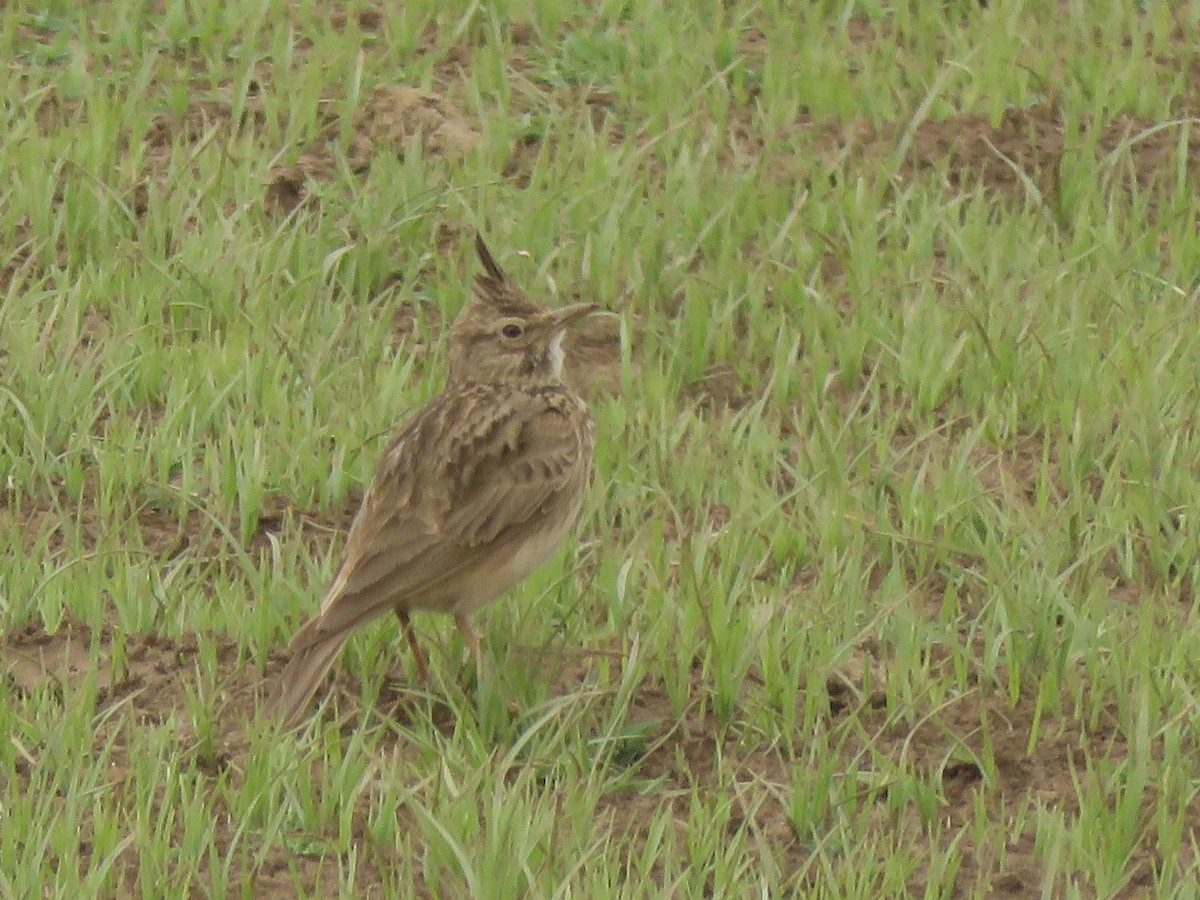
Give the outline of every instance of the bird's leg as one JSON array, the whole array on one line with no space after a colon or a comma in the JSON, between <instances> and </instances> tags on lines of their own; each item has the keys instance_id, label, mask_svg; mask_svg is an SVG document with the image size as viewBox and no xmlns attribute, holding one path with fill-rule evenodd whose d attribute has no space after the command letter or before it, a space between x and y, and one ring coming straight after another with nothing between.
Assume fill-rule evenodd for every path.
<instances>
[{"instance_id":1,"label":"bird's leg","mask_svg":"<svg viewBox=\"0 0 1200 900\"><path fill-rule=\"evenodd\" d=\"M400 622L402 629L411 649L421 679L425 682L429 682L429 673L425 657L417 641L415 631L411 623L407 609L397 606L395 612Z\"/></svg>"},{"instance_id":2,"label":"bird's leg","mask_svg":"<svg viewBox=\"0 0 1200 900\"><path fill-rule=\"evenodd\" d=\"M479 639L472 629L468 616L464 613L455 613L455 623L466 644L475 664L477 683L482 682L482 657Z\"/></svg>"}]
</instances>

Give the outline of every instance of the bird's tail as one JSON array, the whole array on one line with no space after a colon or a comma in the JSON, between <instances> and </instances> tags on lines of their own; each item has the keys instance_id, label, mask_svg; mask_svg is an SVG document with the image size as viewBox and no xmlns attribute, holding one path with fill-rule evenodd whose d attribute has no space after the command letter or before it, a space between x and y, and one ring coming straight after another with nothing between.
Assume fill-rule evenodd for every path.
<instances>
[{"instance_id":1,"label":"bird's tail","mask_svg":"<svg viewBox=\"0 0 1200 900\"><path fill-rule=\"evenodd\" d=\"M292 645L295 649L290 660L280 675L280 689L275 703L286 731L299 724L306 714L311 700L322 680L336 661L350 633L346 630L324 636L310 643L300 640L310 628L306 626L301 631Z\"/></svg>"}]
</instances>

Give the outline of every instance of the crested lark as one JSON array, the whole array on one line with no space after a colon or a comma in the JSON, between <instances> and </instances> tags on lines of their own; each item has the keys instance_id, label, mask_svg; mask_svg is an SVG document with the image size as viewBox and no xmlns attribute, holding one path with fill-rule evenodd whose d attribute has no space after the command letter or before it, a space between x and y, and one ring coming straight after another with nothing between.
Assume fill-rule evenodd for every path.
<instances>
[{"instance_id":1,"label":"crested lark","mask_svg":"<svg viewBox=\"0 0 1200 900\"><path fill-rule=\"evenodd\" d=\"M443 391L415 414L388 445L350 530L342 563L319 613L300 628L290 645L291 658L281 676L280 710L287 728L298 723L353 628L393 610L397 614L422 678L429 674L409 618L410 611L450 612L479 670L481 648L468 618L550 558L577 517L590 474L594 425L585 403L563 383L561 342L569 324L597 310L592 303L550 309L534 302L512 284L477 235L475 246L485 271L476 277L474 297L452 326L449 337L449 379Z\"/></svg>"}]
</instances>

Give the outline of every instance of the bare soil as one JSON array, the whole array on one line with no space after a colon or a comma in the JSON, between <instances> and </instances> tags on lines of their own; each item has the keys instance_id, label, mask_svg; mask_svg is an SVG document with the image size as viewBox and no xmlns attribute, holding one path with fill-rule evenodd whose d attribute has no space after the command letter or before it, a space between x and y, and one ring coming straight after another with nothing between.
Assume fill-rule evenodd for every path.
<instances>
[{"instance_id":1,"label":"bare soil","mask_svg":"<svg viewBox=\"0 0 1200 900\"><path fill-rule=\"evenodd\" d=\"M180 519L169 492L147 489L130 499L129 518L135 538L130 539L131 547L168 559L186 555L201 560L227 553L230 536L253 554L267 545L271 537L287 533L289 539L301 539L318 553L327 543L345 533L362 497L356 492L348 496L340 510L329 512L304 509L279 494L265 496L254 533L241 536L233 525L227 534L218 524L220 518L200 508L201 499ZM95 479L89 475L75 497L60 484L53 495L26 497L0 493L0 527L9 528L15 525L27 536L27 549L37 540L44 540L50 553L57 553L73 543L88 551L95 547L101 526Z\"/></svg>"},{"instance_id":2,"label":"bare soil","mask_svg":"<svg viewBox=\"0 0 1200 900\"><path fill-rule=\"evenodd\" d=\"M968 191L980 186L999 201L1041 203L1065 226L1070 223L1062 184L1079 165L1093 167L1103 186L1121 200L1146 191L1149 213L1156 214L1164 193L1174 189L1180 143L1179 126L1166 127L1129 115L1083 123L1080 134L1069 141L1062 113L1052 101L1029 108L1008 108L997 124L980 114L958 115L939 120L924 120L907 136L908 122L900 121L875 124L866 121L802 117L797 124L797 141L835 166L853 170L883 166L907 142L896 175L903 180L939 178L949 190ZM1184 146L1183 170L1193 182L1200 176L1200 136L1193 127ZM1080 146L1095 146L1090 161Z\"/></svg>"},{"instance_id":3,"label":"bare soil","mask_svg":"<svg viewBox=\"0 0 1200 900\"><path fill-rule=\"evenodd\" d=\"M1042 892L1042 875L1034 844L1035 817L1027 815L1024 830L1012 831L1011 816L1029 800L1073 817L1078 811L1075 779L1090 758L1120 762L1129 752L1126 736L1115 727L1116 713L1103 713L1092 727L1069 714L1040 711L1029 697L1011 706L1001 693L981 687L948 703L902 716L890 710L880 690L864 688L868 673L874 686L884 683L886 666L872 642L865 642L849 665L828 677L826 732L840 736L839 755L847 777L903 774L935 784L939 797L937 816L944 844L960 835L964 852L959 883L972 885L979 874L997 896L1026 896ZM133 802L135 788L127 754L137 729L170 726L181 756L201 772L237 783L247 742L241 726L254 720L285 655L273 652L264 671L242 659L230 641L218 641L219 731L211 744L195 740L187 726L188 691L194 691L198 649L197 637L123 636L126 662L119 672L112 667L114 632L106 626L95 632L70 619L54 634L34 624L7 634L0 649L0 668L18 695L46 692L61 702L89 675L98 684L94 752L111 747L111 782ZM661 686L644 683L631 705L631 721L652 728L646 751L630 763L640 777L662 781L656 795L614 794L602 798L597 817L611 824L617 852L636 853L655 814L667 808L682 839L689 827L687 798L691 792L727 791L735 783L735 825L752 818L759 849L786 861L800 882L818 884L821 872L812 855L820 836L799 833L779 798L795 767L807 764L782 747L762 747L710 713L691 711L680 721L674 714ZM252 878L255 897L291 897L294 869L312 892L333 887L337 875L311 857L275 849ZM896 813L888 799L893 787L881 776L868 795L877 827L919 844L930 840L930 825L910 809ZM1131 896L1150 889L1156 858L1151 828L1135 852ZM369 897L381 886L380 863L367 849L357 872L359 892ZM357 686L339 671L332 688L348 721L362 714L356 707ZM588 666L569 660L550 667L562 693L576 689ZM975 845L971 827L981 808L996 825L993 833L1003 845ZM121 880L133 890L137 883L134 854L128 852L117 862ZM414 714L402 698L386 694L382 702L403 718ZM1187 806L1187 826L1200 835L1199 798ZM924 891L923 873L917 871L909 884L915 893ZM1041 735L1032 754L1027 747L1034 722ZM435 724L449 732L454 723L435 711ZM235 828L226 822L218 838L231 843ZM987 775L980 763L991 752L995 771ZM387 745L387 736L381 752L404 751Z\"/></svg>"},{"instance_id":4,"label":"bare soil","mask_svg":"<svg viewBox=\"0 0 1200 900\"><path fill-rule=\"evenodd\" d=\"M213 743L196 739L187 728L187 701L196 684L198 644L195 634L173 639L149 634L121 637L125 663L119 671L114 669L114 631L108 626L96 631L70 619L53 635L31 625L5 636L0 662L6 679L19 696L44 691L61 702L75 692L85 677L94 678L97 686L96 723L93 751L109 750L109 786L118 801L133 806L138 790L129 755L137 730L169 726L181 760L211 778L241 779L239 762L248 744L240 726L253 720L269 685L267 679L283 666L277 652L264 672L240 660L235 645L225 640L217 641L218 681L222 703L217 713L221 726ZM257 871L238 874L252 886L253 895L271 900L294 897L296 873L309 895L332 896L338 892L337 868L301 853L272 852ZM128 849L115 862L116 880L132 894L141 892L135 851ZM362 860L357 870L357 888L362 896L381 896L379 869L371 860ZM221 802L214 798L216 843L228 850L237 838L238 824L220 813ZM90 844L82 839L79 851L83 864L90 855ZM36 756L42 748L32 747L26 749Z\"/></svg>"},{"instance_id":5,"label":"bare soil","mask_svg":"<svg viewBox=\"0 0 1200 900\"><path fill-rule=\"evenodd\" d=\"M352 119L348 144L342 147L337 143L342 124L335 119L331 120L322 134L301 156L294 165L279 167L273 172L267 195L268 204L288 213L309 197L309 181L328 181L334 177L340 151L352 173L364 173L378 154L387 153L403 157L411 141L421 140L427 155L459 157L470 151L479 140L479 133L451 103L439 94L401 85L379 85Z\"/></svg>"}]
</instances>

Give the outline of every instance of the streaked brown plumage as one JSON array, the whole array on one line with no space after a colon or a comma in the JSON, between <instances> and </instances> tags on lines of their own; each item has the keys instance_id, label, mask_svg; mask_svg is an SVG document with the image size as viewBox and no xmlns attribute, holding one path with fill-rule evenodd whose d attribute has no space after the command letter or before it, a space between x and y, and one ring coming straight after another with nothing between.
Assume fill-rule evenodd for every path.
<instances>
[{"instance_id":1,"label":"streaked brown plumage","mask_svg":"<svg viewBox=\"0 0 1200 900\"><path fill-rule=\"evenodd\" d=\"M375 476L352 525L342 563L318 615L302 626L290 644L292 657L281 676L280 709L286 728L298 724L352 629L392 610L397 614L422 676L427 678L427 666L408 618L411 611L451 612L478 668L481 652L468 618L550 558L577 517L591 470L594 425L585 403L562 381L562 337L570 323L598 309L591 303L551 309L534 302L514 287L478 236L475 245L485 271L476 277L474 297L452 326L449 338L449 378L444 390L411 418L385 450Z\"/></svg>"}]
</instances>

